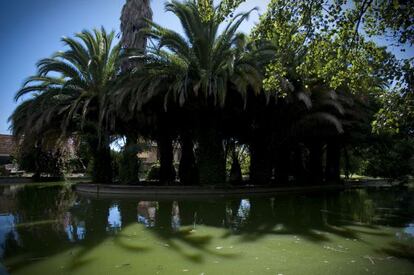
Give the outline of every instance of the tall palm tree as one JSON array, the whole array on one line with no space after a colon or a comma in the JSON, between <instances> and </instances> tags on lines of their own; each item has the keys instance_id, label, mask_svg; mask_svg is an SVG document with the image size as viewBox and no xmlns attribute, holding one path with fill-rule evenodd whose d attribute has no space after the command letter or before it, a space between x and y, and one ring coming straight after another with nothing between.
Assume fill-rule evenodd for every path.
<instances>
[{"instance_id":1,"label":"tall palm tree","mask_svg":"<svg viewBox=\"0 0 414 275\"><path fill-rule=\"evenodd\" d=\"M127 97L131 108L141 109L147 103L154 100L160 100L163 104L166 111L174 106L193 110L192 114L197 116L198 125L194 125L197 133L198 161L200 176L200 183L205 184L219 184L225 182L225 165L222 135L219 130L220 118L220 107L224 107L229 89L237 91L244 99L249 89L257 93L261 91L262 76L258 64L261 58L257 58L259 54L259 50L241 51L241 45L246 45L244 36L237 33L240 24L248 18L250 12L245 13L234 16L224 27L223 31L218 30L223 20L216 10L210 21L205 21L202 17L195 1L172 1L164 6L166 11L174 13L178 18L184 31L184 36L174 31L153 23L147 32L156 45L148 49L143 70L136 71L131 82L129 92L118 98ZM139 55L136 59L143 59Z\"/></svg>"},{"instance_id":2,"label":"tall palm tree","mask_svg":"<svg viewBox=\"0 0 414 275\"><path fill-rule=\"evenodd\" d=\"M147 37L141 30L148 27L148 23L147 22L152 20L152 11L150 5L150 0L127 0L122 10L121 21L121 32L122 34L120 43L122 48L127 51L128 49L144 53L147 45ZM126 139L126 143L123 150L123 160L120 164L120 177L122 182L131 183L137 183L139 180L138 174L139 170L139 165L137 156L138 150L137 140L138 138L136 128L137 120L127 111L127 116L121 116L124 120L125 124L133 126L125 130ZM124 59L121 64L122 73L128 74L131 69L137 69L142 66L141 62L133 62L127 59Z\"/></svg>"},{"instance_id":3,"label":"tall palm tree","mask_svg":"<svg viewBox=\"0 0 414 275\"><path fill-rule=\"evenodd\" d=\"M123 7L121 17L121 24L120 28L122 34L120 44L123 49L132 49L137 50L144 53L147 45L147 36L141 30L148 28L148 22L152 21L152 16L153 14L150 5L150 0L127 0ZM122 62L122 70L126 71L140 65L139 62L132 62L127 59Z\"/></svg>"},{"instance_id":4,"label":"tall palm tree","mask_svg":"<svg viewBox=\"0 0 414 275\"><path fill-rule=\"evenodd\" d=\"M30 77L16 95L16 100L28 94L35 94L35 100L44 97L57 102L48 105L50 109L49 116L42 115L36 122L51 120L58 121L63 134L76 133L85 136L89 144L93 160L94 167L92 176L95 182L108 182L112 181L110 149L110 138L107 122L110 114L107 110L107 102L119 70L119 64L120 46L113 43L114 32L107 33L104 28L92 32L85 30L75 35L75 39L65 37L61 39L68 50L56 52L52 57L40 60L37 65L38 69L37 75ZM52 117L51 114L58 114L58 117Z\"/></svg>"}]
</instances>

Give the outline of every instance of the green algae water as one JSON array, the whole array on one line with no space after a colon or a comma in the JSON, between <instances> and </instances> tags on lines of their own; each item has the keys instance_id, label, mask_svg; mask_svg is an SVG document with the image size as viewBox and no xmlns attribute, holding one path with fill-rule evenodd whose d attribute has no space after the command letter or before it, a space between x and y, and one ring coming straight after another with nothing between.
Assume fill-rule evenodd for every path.
<instances>
[{"instance_id":1,"label":"green algae water","mask_svg":"<svg viewBox=\"0 0 414 275\"><path fill-rule=\"evenodd\" d=\"M414 189L361 189L322 193L270 195L266 197L255 197L166 200L146 199L112 199L84 197L73 191L70 186L50 186L9 185L0 187L0 274L215 274L414 274Z\"/></svg>"}]
</instances>

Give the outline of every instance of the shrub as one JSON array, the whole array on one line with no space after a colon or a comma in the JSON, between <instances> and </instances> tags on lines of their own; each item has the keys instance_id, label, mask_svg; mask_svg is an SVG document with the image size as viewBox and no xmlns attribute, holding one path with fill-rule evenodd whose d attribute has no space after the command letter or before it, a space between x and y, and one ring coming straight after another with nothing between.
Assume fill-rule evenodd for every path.
<instances>
[{"instance_id":1,"label":"shrub","mask_svg":"<svg viewBox=\"0 0 414 275\"><path fill-rule=\"evenodd\" d=\"M159 180L160 176L160 167L159 163L156 163L152 165L147 174L146 180Z\"/></svg>"}]
</instances>

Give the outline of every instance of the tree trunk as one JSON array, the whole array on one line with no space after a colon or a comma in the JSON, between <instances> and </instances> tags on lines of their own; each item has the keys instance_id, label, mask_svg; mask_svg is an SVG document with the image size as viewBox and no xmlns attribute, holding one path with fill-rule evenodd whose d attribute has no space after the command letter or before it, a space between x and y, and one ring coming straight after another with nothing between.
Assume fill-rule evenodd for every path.
<instances>
[{"instance_id":1,"label":"tree trunk","mask_svg":"<svg viewBox=\"0 0 414 275\"><path fill-rule=\"evenodd\" d=\"M326 174L326 181L332 183L339 183L340 181L340 145L337 141L333 141L327 144L327 151Z\"/></svg>"},{"instance_id":2,"label":"tree trunk","mask_svg":"<svg viewBox=\"0 0 414 275\"><path fill-rule=\"evenodd\" d=\"M310 176L311 184L315 184L318 185L322 184L323 180L323 168L322 164L323 152L323 145L320 143L315 143L310 145L310 156L309 160Z\"/></svg>"},{"instance_id":3,"label":"tree trunk","mask_svg":"<svg viewBox=\"0 0 414 275\"><path fill-rule=\"evenodd\" d=\"M183 185L194 185L198 184L198 173L194 153L194 145L192 140L190 136L184 133L181 137L181 157L179 167L179 173L180 183Z\"/></svg>"},{"instance_id":4,"label":"tree trunk","mask_svg":"<svg viewBox=\"0 0 414 275\"><path fill-rule=\"evenodd\" d=\"M279 148L276 153L275 177L276 184L287 184L289 180L290 156L290 151L286 148Z\"/></svg>"},{"instance_id":5,"label":"tree trunk","mask_svg":"<svg viewBox=\"0 0 414 275\"><path fill-rule=\"evenodd\" d=\"M350 162L349 155L347 147L345 147L344 150L344 172L346 179L350 179L349 178L351 175L350 166Z\"/></svg>"},{"instance_id":6,"label":"tree trunk","mask_svg":"<svg viewBox=\"0 0 414 275\"><path fill-rule=\"evenodd\" d=\"M298 145L295 149L294 154L294 161L293 159L294 165L294 171L293 173L295 178L295 182L298 184L302 185L306 183L308 179L308 177L306 169L306 152L307 148L302 145Z\"/></svg>"},{"instance_id":7,"label":"tree trunk","mask_svg":"<svg viewBox=\"0 0 414 275\"><path fill-rule=\"evenodd\" d=\"M122 48L142 50L140 51L144 52L147 44L147 37L141 30L148 27L148 24L146 20L151 21L153 14L150 5L150 0L127 0L122 9L121 18L120 17L121 23L120 27L122 34L120 43ZM121 65L123 71L127 71L129 69L140 66L139 62L126 59L124 59Z\"/></svg>"},{"instance_id":8,"label":"tree trunk","mask_svg":"<svg viewBox=\"0 0 414 275\"><path fill-rule=\"evenodd\" d=\"M270 144L266 142L262 141L255 141L250 144L250 155L251 159L250 168L250 181L255 184L269 184L271 180L272 172L272 166L270 154Z\"/></svg>"},{"instance_id":9,"label":"tree trunk","mask_svg":"<svg viewBox=\"0 0 414 275\"><path fill-rule=\"evenodd\" d=\"M158 139L157 145L158 145L160 161L160 182L164 184L168 184L174 182L176 174L175 171L173 164L173 148L172 139L170 135L166 133L162 133Z\"/></svg>"},{"instance_id":10,"label":"tree trunk","mask_svg":"<svg viewBox=\"0 0 414 275\"><path fill-rule=\"evenodd\" d=\"M95 150L92 154L93 161L92 180L93 182L98 183L111 183L112 181L112 167L111 162L110 149L103 146L101 146Z\"/></svg>"},{"instance_id":11,"label":"tree trunk","mask_svg":"<svg viewBox=\"0 0 414 275\"><path fill-rule=\"evenodd\" d=\"M125 49L136 49L145 52L147 43L147 37L141 30L148 27L148 22L145 20L152 21L152 16L153 14L150 5L150 0L127 0L122 9L120 31L121 29L122 35L120 41L121 47ZM123 162L120 173L121 181L128 183L139 183L139 161L137 157L138 150L136 144L138 138L134 135L130 136L127 136L127 142L123 157ZM140 62L126 59L121 62L121 68L123 72L142 66Z\"/></svg>"},{"instance_id":12,"label":"tree trunk","mask_svg":"<svg viewBox=\"0 0 414 275\"><path fill-rule=\"evenodd\" d=\"M93 164L92 175L92 181L96 183L112 183L112 162L109 143L109 137L102 137L100 141L94 137L90 142L91 151Z\"/></svg>"},{"instance_id":13,"label":"tree trunk","mask_svg":"<svg viewBox=\"0 0 414 275\"><path fill-rule=\"evenodd\" d=\"M126 138L126 143L122 155L122 160L120 164L120 169L119 173L120 175L120 179L122 183L131 184L135 184L139 183L139 160L137 156L139 150L138 149L137 141L138 137L134 134L129 134Z\"/></svg>"},{"instance_id":14,"label":"tree trunk","mask_svg":"<svg viewBox=\"0 0 414 275\"><path fill-rule=\"evenodd\" d=\"M241 183L242 181L242 175L241 166L238 157L236 153L234 153L232 159L232 163L230 171L229 181L233 183Z\"/></svg>"},{"instance_id":15,"label":"tree trunk","mask_svg":"<svg viewBox=\"0 0 414 275\"><path fill-rule=\"evenodd\" d=\"M112 167L110 151L109 145L107 148L102 145L93 153L93 165L92 178L93 182L100 183L111 183L112 181Z\"/></svg>"},{"instance_id":16,"label":"tree trunk","mask_svg":"<svg viewBox=\"0 0 414 275\"><path fill-rule=\"evenodd\" d=\"M215 128L210 127L208 128L203 128L200 133L199 139L198 162L199 170L200 184L205 185L225 185L226 174L224 154L223 142L221 137Z\"/></svg>"}]
</instances>

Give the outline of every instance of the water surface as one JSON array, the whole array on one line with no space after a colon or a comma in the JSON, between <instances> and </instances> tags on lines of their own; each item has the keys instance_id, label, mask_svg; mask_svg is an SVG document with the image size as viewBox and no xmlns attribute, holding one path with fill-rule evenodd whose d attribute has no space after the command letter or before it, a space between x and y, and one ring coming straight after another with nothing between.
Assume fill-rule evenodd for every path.
<instances>
[{"instance_id":1,"label":"water surface","mask_svg":"<svg viewBox=\"0 0 414 275\"><path fill-rule=\"evenodd\" d=\"M87 198L76 194L69 185L9 185L0 187L0 258L3 265L0 269L12 274L335 274L414 274L414 189L370 189L323 193L270 195L266 197L257 197L168 200Z\"/></svg>"}]
</instances>

